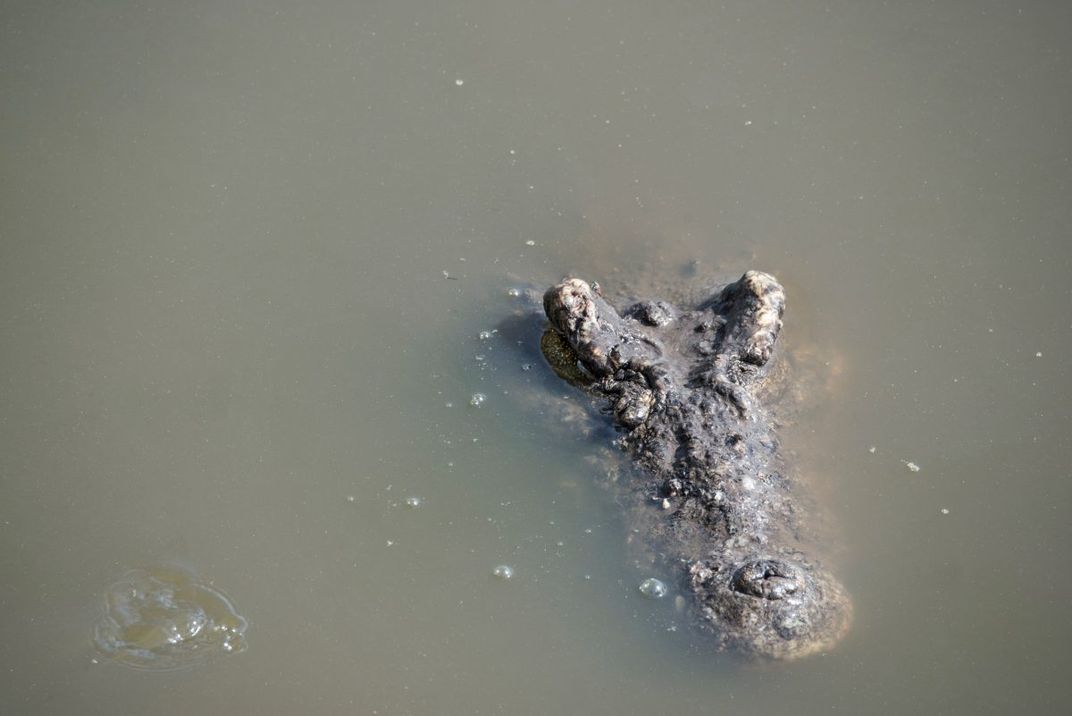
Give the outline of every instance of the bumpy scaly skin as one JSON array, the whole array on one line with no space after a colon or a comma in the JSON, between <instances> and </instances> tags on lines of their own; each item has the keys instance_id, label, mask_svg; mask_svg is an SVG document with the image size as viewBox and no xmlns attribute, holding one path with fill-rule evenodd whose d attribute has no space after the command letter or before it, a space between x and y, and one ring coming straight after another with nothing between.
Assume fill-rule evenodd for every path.
<instances>
[{"instance_id":1,"label":"bumpy scaly skin","mask_svg":"<svg viewBox=\"0 0 1072 716\"><path fill-rule=\"evenodd\" d=\"M703 619L716 631L722 644L752 655L790 659L830 648L846 633L851 619L851 604L841 585L806 553L790 488L782 470L770 417L755 399L781 330L785 299L781 285L769 274L751 270L695 309L682 311L662 301L639 303L620 315L588 283L570 278L545 292L544 308L553 328L577 354L574 358L557 343L556 372L563 376L563 363L577 360L590 379L570 380L609 402L610 413L623 434L619 441L649 476L636 490L635 515L669 566L681 569L681 579Z\"/></svg>"}]
</instances>

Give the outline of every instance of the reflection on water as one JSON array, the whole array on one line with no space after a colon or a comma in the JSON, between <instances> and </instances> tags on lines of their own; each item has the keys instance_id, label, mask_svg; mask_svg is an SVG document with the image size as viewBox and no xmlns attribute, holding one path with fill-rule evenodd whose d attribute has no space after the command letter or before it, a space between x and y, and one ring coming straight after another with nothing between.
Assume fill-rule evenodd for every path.
<instances>
[{"instance_id":1,"label":"reflection on water","mask_svg":"<svg viewBox=\"0 0 1072 716\"><path fill-rule=\"evenodd\" d=\"M131 571L109 587L105 595L105 611L95 630L94 642L101 653L115 662L137 669L162 671L189 667L215 654L240 652L246 649L244 634L248 624L222 592L180 569L168 567L153 567Z\"/></svg>"}]
</instances>

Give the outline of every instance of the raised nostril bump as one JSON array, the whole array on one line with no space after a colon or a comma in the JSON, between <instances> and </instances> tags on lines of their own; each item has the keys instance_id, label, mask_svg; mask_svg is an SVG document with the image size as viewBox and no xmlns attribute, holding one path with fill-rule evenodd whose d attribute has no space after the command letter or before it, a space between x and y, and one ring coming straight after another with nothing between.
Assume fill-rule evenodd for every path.
<instances>
[{"instance_id":1,"label":"raised nostril bump","mask_svg":"<svg viewBox=\"0 0 1072 716\"><path fill-rule=\"evenodd\" d=\"M731 580L731 588L736 592L750 596L772 600L783 599L796 592L803 586L799 571L794 567L782 561L766 559L750 562L738 568L734 573Z\"/></svg>"}]
</instances>

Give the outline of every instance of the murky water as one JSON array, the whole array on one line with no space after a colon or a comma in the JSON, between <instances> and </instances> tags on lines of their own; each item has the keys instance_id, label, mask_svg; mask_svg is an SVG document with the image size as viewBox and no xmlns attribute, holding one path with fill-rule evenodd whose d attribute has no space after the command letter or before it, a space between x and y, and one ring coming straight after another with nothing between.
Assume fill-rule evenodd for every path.
<instances>
[{"instance_id":1,"label":"murky water","mask_svg":"<svg viewBox=\"0 0 1072 716\"><path fill-rule=\"evenodd\" d=\"M1071 444L1069 439L1072 134L1069 130L1072 6L1058 2L265 3L6 3L0 11L0 705L4 713L624 714L629 713L1054 713L1069 701ZM548 285L569 271L624 290L672 292L679 280L726 282L750 267L777 274L790 296L784 342L835 366L812 409L782 436L835 529L830 551L855 602L854 630L834 653L787 665L753 666L710 651L677 611L674 581L631 564L619 509L597 484L606 434L583 435L558 407L579 399L538 360L508 289ZM108 590L134 570L160 566L196 576L247 621L244 650L162 673L127 668L93 646ZM649 600L637 589L649 577L667 582L667 596ZM152 629L131 634L142 647L162 648Z\"/></svg>"}]
</instances>

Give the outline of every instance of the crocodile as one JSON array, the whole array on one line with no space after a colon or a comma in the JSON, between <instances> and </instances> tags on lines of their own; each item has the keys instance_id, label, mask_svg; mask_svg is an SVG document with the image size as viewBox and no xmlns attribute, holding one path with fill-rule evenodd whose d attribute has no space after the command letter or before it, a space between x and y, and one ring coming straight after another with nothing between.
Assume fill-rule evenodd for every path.
<instances>
[{"instance_id":1,"label":"crocodile","mask_svg":"<svg viewBox=\"0 0 1072 716\"><path fill-rule=\"evenodd\" d=\"M846 590L815 555L807 535L799 500L780 453L772 410L764 401L785 307L785 291L772 275L752 270L696 305L682 308L663 300L640 301L619 313L604 297L598 285L571 277L548 289L542 299L549 325L541 341L542 352L557 375L600 401L618 432L614 442L632 457L638 476L631 485L630 524L647 538L667 569L672 570L701 625L714 633L718 647L762 659L793 659L832 648L848 632L853 608Z\"/></svg>"}]
</instances>

